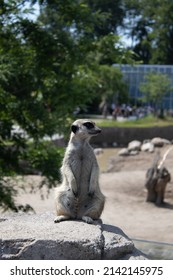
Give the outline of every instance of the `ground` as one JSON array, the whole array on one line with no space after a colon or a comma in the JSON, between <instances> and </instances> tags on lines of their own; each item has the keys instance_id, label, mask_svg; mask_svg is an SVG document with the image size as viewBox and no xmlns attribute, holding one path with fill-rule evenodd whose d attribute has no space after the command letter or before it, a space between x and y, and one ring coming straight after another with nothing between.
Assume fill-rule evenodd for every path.
<instances>
[{"instance_id":1,"label":"ground","mask_svg":"<svg viewBox=\"0 0 173 280\"><path fill-rule=\"evenodd\" d=\"M102 215L102 219L104 223L111 224L119 227L131 238L154 241L173 243L173 182L171 181L167 186L165 200L167 204L163 207L157 207L152 203L147 203L146 200L145 178L146 171L152 164L155 155L143 152L136 156L120 157L117 155L118 149L105 149L103 154L97 156L101 171L100 178L100 183L102 191L106 197L106 201L105 208ZM30 188L28 187L26 191L22 190L21 189L20 194L16 199L16 201L23 204L28 203L33 207L38 214L47 211L55 211L54 204L54 190L51 190L48 196L46 194L46 189L42 189L42 197L40 196L40 192L30 193ZM165 161L165 165L171 174L173 174L173 150L172 150ZM33 185L37 185L40 179L40 176L28 176L25 180ZM167 147L160 149L162 154ZM111 172L105 172L108 168ZM110 162L110 157L112 158L111 163Z\"/></svg>"},{"instance_id":2,"label":"ground","mask_svg":"<svg viewBox=\"0 0 173 280\"><path fill-rule=\"evenodd\" d=\"M165 199L166 204L162 207L155 206L155 204L146 202L147 192L145 188L145 180L146 170L152 165L155 155L150 153L142 152L138 155L134 156L122 157L117 156L117 151L115 150L108 165L112 173L101 173L101 186L107 198L105 209L102 216L103 220L118 226L124 230L131 238L162 242L173 243L173 183L172 181L167 185ZM171 151L165 162L165 166L172 175L173 173L173 150ZM168 147L160 148L161 156ZM99 157L100 165L103 162L100 155Z\"/></svg>"}]
</instances>

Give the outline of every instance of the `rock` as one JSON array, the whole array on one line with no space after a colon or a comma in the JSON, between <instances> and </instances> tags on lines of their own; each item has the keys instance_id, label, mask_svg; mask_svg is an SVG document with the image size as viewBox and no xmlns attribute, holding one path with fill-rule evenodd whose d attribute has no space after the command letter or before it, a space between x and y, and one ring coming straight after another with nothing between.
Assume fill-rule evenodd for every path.
<instances>
[{"instance_id":1,"label":"rock","mask_svg":"<svg viewBox=\"0 0 173 280\"><path fill-rule=\"evenodd\" d=\"M133 242L126 236L122 230L117 227L96 222L93 224L87 224L81 221L76 221L72 220L66 221L56 224L53 221L54 217L53 213L46 213L42 214L10 214L2 217L0 221L1 224L0 229L0 234L1 238L0 243L0 259L4 260L7 259L19 259L23 260L36 259L38 260L43 259L48 260L52 259L61 260L69 259L73 260L96 259L147 259L147 257L141 252L135 248Z\"/></svg>"},{"instance_id":2,"label":"rock","mask_svg":"<svg viewBox=\"0 0 173 280\"><path fill-rule=\"evenodd\" d=\"M172 143L168 140L163 138L157 137L156 137L152 139L151 142L152 143L153 143L155 147L164 147L162 146L170 144Z\"/></svg>"},{"instance_id":3,"label":"rock","mask_svg":"<svg viewBox=\"0 0 173 280\"><path fill-rule=\"evenodd\" d=\"M118 152L119 157L120 156L128 156L129 154L129 152L127 148L124 148L122 149Z\"/></svg>"},{"instance_id":4,"label":"rock","mask_svg":"<svg viewBox=\"0 0 173 280\"><path fill-rule=\"evenodd\" d=\"M141 147L141 151L150 152L150 153L154 152L154 144L151 142L146 142L144 143L143 143Z\"/></svg>"},{"instance_id":5,"label":"rock","mask_svg":"<svg viewBox=\"0 0 173 280\"><path fill-rule=\"evenodd\" d=\"M133 150L131 151L130 151L129 155L134 156L139 154L139 151L137 150Z\"/></svg>"},{"instance_id":6,"label":"rock","mask_svg":"<svg viewBox=\"0 0 173 280\"><path fill-rule=\"evenodd\" d=\"M131 141L128 145L128 150L131 151L139 151L141 147L141 142L137 140L135 140Z\"/></svg>"}]
</instances>

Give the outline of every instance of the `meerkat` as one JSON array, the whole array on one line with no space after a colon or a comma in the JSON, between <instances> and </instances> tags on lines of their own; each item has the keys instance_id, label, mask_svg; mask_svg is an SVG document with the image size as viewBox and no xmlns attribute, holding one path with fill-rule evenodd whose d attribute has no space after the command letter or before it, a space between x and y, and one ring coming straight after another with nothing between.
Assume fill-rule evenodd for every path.
<instances>
[{"instance_id":1,"label":"meerkat","mask_svg":"<svg viewBox=\"0 0 173 280\"><path fill-rule=\"evenodd\" d=\"M56 207L57 216L53 222L59 222L64 220L73 219L80 219L87 223L93 223L93 219L94 220L99 218L104 208L105 198L100 189L99 184L99 168L96 157L92 148L89 142L91 137L100 133L101 129L96 126L94 122L89 120L83 119L77 119L71 126L71 133L69 142L66 150L61 169L62 178L62 182L61 186L56 189L55 201Z\"/></svg>"}]
</instances>

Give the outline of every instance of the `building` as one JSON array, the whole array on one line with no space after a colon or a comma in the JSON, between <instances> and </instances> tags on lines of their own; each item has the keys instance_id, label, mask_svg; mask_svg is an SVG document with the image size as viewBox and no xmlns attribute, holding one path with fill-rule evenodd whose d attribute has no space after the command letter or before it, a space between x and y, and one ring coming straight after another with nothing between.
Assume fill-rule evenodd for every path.
<instances>
[{"instance_id":1,"label":"building","mask_svg":"<svg viewBox=\"0 0 173 280\"><path fill-rule=\"evenodd\" d=\"M139 88L141 83L145 81L145 78L146 74L151 73L157 73L166 74L170 79L172 87L173 87L173 66L169 65L133 65L135 66L129 65L121 65L115 64L114 67L119 67L123 74L124 81L125 81L128 87L129 92L129 96L136 104L137 106L138 101L142 95ZM169 109L173 109L173 89L170 93L169 91L168 94L164 97L163 102L163 108Z\"/></svg>"}]
</instances>

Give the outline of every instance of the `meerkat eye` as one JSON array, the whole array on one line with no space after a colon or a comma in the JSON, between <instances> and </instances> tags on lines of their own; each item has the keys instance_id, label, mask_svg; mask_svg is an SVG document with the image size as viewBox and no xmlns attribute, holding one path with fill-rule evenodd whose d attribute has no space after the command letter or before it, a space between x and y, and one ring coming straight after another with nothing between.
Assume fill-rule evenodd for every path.
<instances>
[{"instance_id":1,"label":"meerkat eye","mask_svg":"<svg viewBox=\"0 0 173 280\"><path fill-rule=\"evenodd\" d=\"M94 126L92 123L88 122L87 122L83 124L86 128L87 126L87 129L91 129L95 127Z\"/></svg>"},{"instance_id":2,"label":"meerkat eye","mask_svg":"<svg viewBox=\"0 0 173 280\"><path fill-rule=\"evenodd\" d=\"M71 131L75 134L78 130L79 129L77 125L72 125L71 127Z\"/></svg>"}]
</instances>

